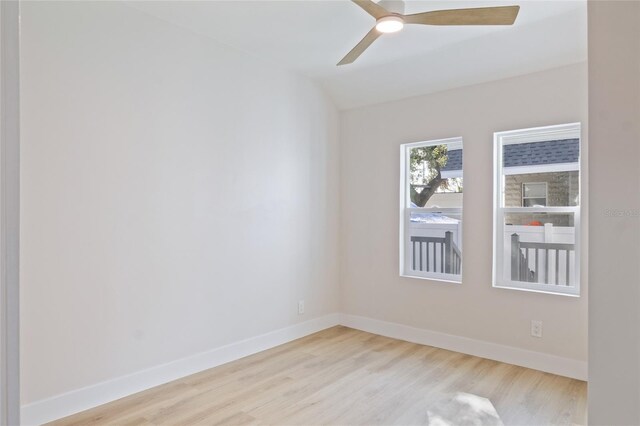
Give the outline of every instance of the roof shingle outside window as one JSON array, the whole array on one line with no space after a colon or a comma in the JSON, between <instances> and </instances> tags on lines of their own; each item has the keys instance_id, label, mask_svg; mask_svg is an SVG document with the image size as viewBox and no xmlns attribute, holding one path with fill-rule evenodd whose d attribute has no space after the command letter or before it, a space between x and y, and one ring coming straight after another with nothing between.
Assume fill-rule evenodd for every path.
<instances>
[{"instance_id":1,"label":"roof shingle outside window","mask_svg":"<svg viewBox=\"0 0 640 426\"><path fill-rule=\"evenodd\" d=\"M504 167L511 167L537 165L568 163L575 163L579 161L579 139L565 139L539 142L505 145L503 152Z\"/></svg>"}]
</instances>

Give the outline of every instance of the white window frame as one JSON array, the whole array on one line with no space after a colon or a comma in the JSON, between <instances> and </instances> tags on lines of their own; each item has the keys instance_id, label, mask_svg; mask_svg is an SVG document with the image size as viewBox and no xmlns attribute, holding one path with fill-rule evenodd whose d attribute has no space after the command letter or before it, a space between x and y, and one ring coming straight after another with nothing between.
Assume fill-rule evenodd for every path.
<instances>
[{"instance_id":1,"label":"white window frame","mask_svg":"<svg viewBox=\"0 0 640 426\"><path fill-rule=\"evenodd\" d=\"M521 185L521 205L523 208L525 203L524 203L526 199L530 199L543 198L545 199L545 206L549 205L548 204L548 183L546 182L523 182ZM525 185L544 185L545 187L545 193L544 197L525 197Z\"/></svg>"},{"instance_id":2,"label":"white window frame","mask_svg":"<svg viewBox=\"0 0 640 426\"><path fill-rule=\"evenodd\" d=\"M580 159L582 156L581 123L566 124L500 132L494 133L494 209L493 256L493 287L542 293L579 297L581 284L581 231L582 177L582 164L581 158L576 171L580 171L579 202L578 206L554 207L504 207L503 202L504 181L503 176L510 173L504 173L502 153L504 145L567 139L578 139L580 146ZM574 218L575 252L575 285L571 286L514 281L504 277L504 214L509 213L528 213L572 213Z\"/></svg>"},{"instance_id":3,"label":"white window frame","mask_svg":"<svg viewBox=\"0 0 640 426\"><path fill-rule=\"evenodd\" d=\"M464 223L463 214L463 208L438 208L432 207L416 208L412 208L409 194L410 170L409 166L411 149L418 147L442 145L446 145L450 150L463 149L463 141L462 137L455 137L443 139L433 140L402 144L400 148L400 219L399 246L399 273L401 277L413 278L457 284L462 284L462 278L464 259L464 253L462 257L461 273L457 275L432 272L421 272L418 274L411 272L410 263L410 256L406 255L408 250L409 232L409 226L411 214L416 212L454 213L460 215L461 223ZM463 236L461 227L460 234L460 241L462 241ZM464 178L463 170L460 177Z\"/></svg>"}]
</instances>

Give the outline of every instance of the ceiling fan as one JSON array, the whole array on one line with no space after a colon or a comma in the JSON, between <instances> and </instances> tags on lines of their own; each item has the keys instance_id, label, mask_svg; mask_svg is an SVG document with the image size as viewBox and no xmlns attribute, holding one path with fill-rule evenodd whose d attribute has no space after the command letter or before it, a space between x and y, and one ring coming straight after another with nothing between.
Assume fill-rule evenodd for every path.
<instances>
[{"instance_id":1,"label":"ceiling fan","mask_svg":"<svg viewBox=\"0 0 640 426\"><path fill-rule=\"evenodd\" d=\"M376 24L358 44L337 64L338 66L352 63L379 37L385 33L391 33L399 31L407 24L436 25L512 25L516 19L520 6L507 6L459 9L441 10L405 15L404 10L404 0L382 0L378 3L371 0L351 0L376 19Z\"/></svg>"}]
</instances>

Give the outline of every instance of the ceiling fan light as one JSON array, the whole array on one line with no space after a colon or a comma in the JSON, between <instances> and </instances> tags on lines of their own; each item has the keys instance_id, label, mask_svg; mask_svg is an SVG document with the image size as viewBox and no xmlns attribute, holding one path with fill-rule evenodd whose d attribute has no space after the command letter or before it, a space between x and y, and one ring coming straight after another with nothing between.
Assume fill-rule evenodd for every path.
<instances>
[{"instance_id":1,"label":"ceiling fan light","mask_svg":"<svg viewBox=\"0 0 640 426\"><path fill-rule=\"evenodd\" d=\"M404 26L404 22L402 18L398 16L387 16L381 18L377 20L376 26L376 30L382 33L391 33L396 32L402 30Z\"/></svg>"}]
</instances>

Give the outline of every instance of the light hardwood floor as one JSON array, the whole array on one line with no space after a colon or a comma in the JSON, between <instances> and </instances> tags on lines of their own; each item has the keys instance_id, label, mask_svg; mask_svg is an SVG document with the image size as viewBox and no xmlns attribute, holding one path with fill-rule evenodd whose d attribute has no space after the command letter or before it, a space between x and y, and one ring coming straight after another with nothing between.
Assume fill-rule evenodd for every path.
<instances>
[{"instance_id":1,"label":"light hardwood floor","mask_svg":"<svg viewBox=\"0 0 640 426\"><path fill-rule=\"evenodd\" d=\"M586 424L586 383L576 380L463 354L379 336L339 326L306 337L292 342L113 402L57 421L54 425L146 425L240 424L305 425L331 424L350 425L531 425Z\"/></svg>"}]
</instances>

